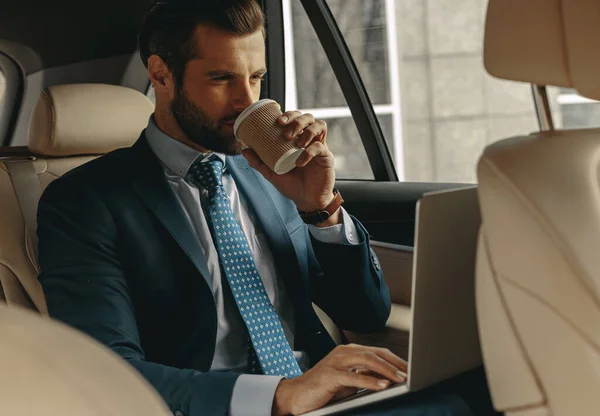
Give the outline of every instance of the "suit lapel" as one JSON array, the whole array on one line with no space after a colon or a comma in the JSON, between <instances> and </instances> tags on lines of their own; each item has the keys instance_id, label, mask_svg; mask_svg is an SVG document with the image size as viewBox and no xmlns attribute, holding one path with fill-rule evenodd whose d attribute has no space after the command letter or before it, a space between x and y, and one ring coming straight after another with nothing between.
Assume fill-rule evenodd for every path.
<instances>
[{"instance_id":1,"label":"suit lapel","mask_svg":"<svg viewBox=\"0 0 600 416\"><path fill-rule=\"evenodd\" d=\"M134 152L138 159L134 161L134 169L132 185L134 191L144 204L159 220L205 278L209 276L207 261L192 228L165 177L162 166L142 135L133 147ZM287 219L274 202L281 197L276 190L260 177L258 172L251 168L243 156L227 157L227 165L235 181L239 191L243 194L253 209L256 216L270 243L279 270L284 272L285 280L296 286L300 281L301 274L293 244L286 226Z\"/></svg>"},{"instance_id":2,"label":"suit lapel","mask_svg":"<svg viewBox=\"0 0 600 416\"><path fill-rule=\"evenodd\" d=\"M311 357L323 358L323 348L304 343L313 337L315 332L325 332L312 307L309 293L308 270L304 275L301 271L300 260L307 265L308 252L306 230L301 231L299 228L304 226L293 205L287 206L280 193L255 170L251 168L243 157L227 157L227 165L237 185L239 191L243 193L250 206L253 210L269 241L271 250L276 264L277 276L281 278L285 285L289 299L294 306L296 314L296 347L305 349Z\"/></svg>"},{"instance_id":3,"label":"suit lapel","mask_svg":"<svg viewBox=\"0 0 600 416\"><path fill-rule=\"evenodd\" d=\"M135 168L134 179L132 183L133 190L146 206L159 220L205 278L209 276L207 261L190 224L183 210L172 191L165 177L162 166L146 142L146 138L143 134L133 147L138 158L135 162Z\"/></svg>"},{"instance_id":4,"label":"suit lapel","mask_svg":"<svg viewBox=\"0 0 600 416\"><path fill-rule=\"evenodd\" d=\"M275 255L275 260L280 271L285 271L286 278L289 274L300 276L300 271L296 254L286 224L287 220L274 202L282 197L277 190L265 181L256 170L251 168L243 156L227 157L227 165L235 181L239 191L243 193L271 244L271 248ZM301 279L293 279L299 282Z\"/></svg>"}]
</instances>

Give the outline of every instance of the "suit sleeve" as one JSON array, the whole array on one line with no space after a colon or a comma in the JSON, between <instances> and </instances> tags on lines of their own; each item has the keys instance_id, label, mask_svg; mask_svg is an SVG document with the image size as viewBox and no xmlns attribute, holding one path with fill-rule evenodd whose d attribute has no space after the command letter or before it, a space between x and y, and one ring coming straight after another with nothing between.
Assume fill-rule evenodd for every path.
<instances>
[{"instance_id":1,"label":"suit sleeve","mask_svg":"<svg viewBox=\"0 0 600 416\"><path fill-rule=\"evenodd\" d=\"M146 361L140 342L136 323L135 312L130 296L123 265L119 259L117 243L119 232L109 211L102 201L88 185L78 183L66 176L53 182L43 194L38 210L38 230L41 273L39 278L46 296L50 315L86 333L109 347L125 359L153 384L173 411L181 411L187 416L228 413L232 393L238 374L228 373L202 373L194 370L180 369Z\"/></svg>"},{"instance_id":2,"label":"suit sleeve","mask_svg":"<svg viewBox=\"0 0 600 416\"><path fill-rule=\"evenodd\" d=\"M370 248L368 232L356 218L349 216L355 227L355 243L328 243L318 240L311 234L311 241L317 264L310 278L311 299L329 315L339 328L362 333L376 332L383 329L389 317L391 306L390 294L380 266L374 251Z\"/></svg>"}]
</instances>

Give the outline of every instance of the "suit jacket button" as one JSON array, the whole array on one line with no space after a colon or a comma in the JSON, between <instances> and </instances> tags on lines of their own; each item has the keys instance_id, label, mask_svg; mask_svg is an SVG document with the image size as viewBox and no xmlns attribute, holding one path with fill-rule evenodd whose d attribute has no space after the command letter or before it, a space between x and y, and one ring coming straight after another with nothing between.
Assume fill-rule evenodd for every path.
<instances>
[{"instance_id":1,"label":"suit jacket button","mask_svg":"<svg viewBox=\"0 0 600 416\"><path fill-rule=\"evenodd\" d=\"M380 271L381 267L380 263L377 258L375 258L373 259L376 270Z\"/></svg>"},{"instance_id":2,"label":"suit jacket button","mask_svg":"<svg viewBox=\"0 0 600 416\"><path fill-rule=\"evenodd\" d=\"M370 249L370 256L373 263L377 271L378 269L378 272L381 268L380 263L373 249L371 247Z\"/></svg>"},{"instance_id":3,"label":"suit jacket button","mask_svg":"<svg viewBox=\"0 0 600 416\"><path fill-rule=\"evenodd\" d=\"M185 416L183 412L179 410L178 410L174 412L174 416Z\"/></svg>"}]
</instances>

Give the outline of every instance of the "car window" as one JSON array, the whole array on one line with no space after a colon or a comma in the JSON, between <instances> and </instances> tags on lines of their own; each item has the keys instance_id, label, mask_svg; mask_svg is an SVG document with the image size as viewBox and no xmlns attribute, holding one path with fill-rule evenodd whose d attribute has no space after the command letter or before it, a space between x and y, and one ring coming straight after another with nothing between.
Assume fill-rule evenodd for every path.
<instances>
[{"instance_id":1,"label":"car window","mask_svg":"<svg viewBox=\"0 0 600 416\"><path fill-rule=\"evenodd\" d=\"M578 94L575 90L568 88L548 87L548 94L555 128L571 129L594 128L600 126L600 102L598 101L586 98Z\"/></svg>"},{"instance_id":2,"label":"car window","mask_svg":"<svg viewBox=\"0 0 600 416\"><path fill-rule=\"evenodd\" d=\"M374 178L364 147L344 96L330 64L307 15L299 0L283 0L286 84L285 109L312 113L317 118L326 121L328 125L327 144L335 156L337 179L363 179L370 180ZM386 117L382 115L383 126L390 126Z\"/></svg>"},{"instance_id":3,"label":"car window","mask_svg":"<svg viewBox=\"0 0 600 416\"><path fill-rule=\"evenodd\" d=\"M342 32L371 99L392 153L399 178L409 181L476 183L475 165L484 147L493 141L512 135L528 133L538 128L530 85L495 79L486 74L483 66L482 51L486 0L437 0L433 2L418 0L326 0Z\"/></svg>"}]
</instances>

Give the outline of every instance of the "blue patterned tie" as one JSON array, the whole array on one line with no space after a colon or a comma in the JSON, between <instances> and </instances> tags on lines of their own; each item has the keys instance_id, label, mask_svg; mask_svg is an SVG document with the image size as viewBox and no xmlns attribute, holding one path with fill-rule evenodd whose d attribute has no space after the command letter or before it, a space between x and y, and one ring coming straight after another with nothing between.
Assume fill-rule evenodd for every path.
<instances>
[{"instance_id":1,"label":"blue patterned tie","mask_svg":"<svg viewBox=\"0 0 600 416\"><path fill-rule=\"evenodd\" d=\"M256 266L245 236L233 213L230 202L222 183L223 161L216 159L201 163L195 162L190 169L191 176L208 191L208 202L206 209L213 237L218 253L222 269L231 288L234 298L250 336L249 351L249 364L253 373L258 371L252 363L257 357L263 374L294 378L302 374L291 348L286 338L279 318L266 292Z\"/></svg>"}]
</instances>

